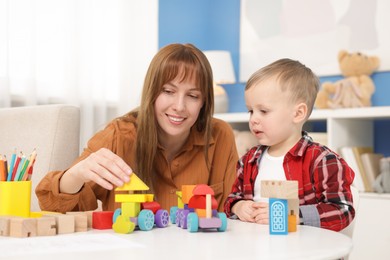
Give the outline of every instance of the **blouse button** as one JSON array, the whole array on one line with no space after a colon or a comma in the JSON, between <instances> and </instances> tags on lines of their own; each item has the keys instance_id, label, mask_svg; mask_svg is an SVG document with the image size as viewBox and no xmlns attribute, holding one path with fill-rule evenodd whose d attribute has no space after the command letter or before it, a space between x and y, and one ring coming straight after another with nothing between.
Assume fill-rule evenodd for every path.
<instances>
[{"instance_id":1,"label":"blouse button","mask_svg":"<svg viewBox=\"0 0 390 260\"><path fill-rule=\"evenodd\" d=\"M173 194L177 191L175 189L171 189L170 192L172 194Z\"/></svg>"}]
</instances>

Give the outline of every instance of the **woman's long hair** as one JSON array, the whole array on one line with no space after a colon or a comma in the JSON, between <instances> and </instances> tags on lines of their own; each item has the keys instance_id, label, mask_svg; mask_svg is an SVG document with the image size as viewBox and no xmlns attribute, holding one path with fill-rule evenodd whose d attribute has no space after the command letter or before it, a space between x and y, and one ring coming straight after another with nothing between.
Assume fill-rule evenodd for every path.
<instances>
[{"instance_id":1,"label":"woman's long hair","mask_svg":"<svg viewBox=\"0 0 390 260\"><path fill-rule=\"evenodd\" d=\"M197 120L194 125L199 132L203 132L206 144L204 153L205 153L206 162L209 163L207 158L208 150L208 144L211 137L211 124L214 108L213 79L211 67L206 57L201 51L191 44L171 44L164 47L156 54L152 60L145 77L140 107L131 113L137 117L137 129L136 152L136 174L153 190L153 171L154 161L157 149L158 139L158 128L154 106L156 100L162 91L163 85L173 80L179 76L182 81L189 79L195 79L195 83L199 88L202 94L204 101Z\"/></svg>"}]
</instances>

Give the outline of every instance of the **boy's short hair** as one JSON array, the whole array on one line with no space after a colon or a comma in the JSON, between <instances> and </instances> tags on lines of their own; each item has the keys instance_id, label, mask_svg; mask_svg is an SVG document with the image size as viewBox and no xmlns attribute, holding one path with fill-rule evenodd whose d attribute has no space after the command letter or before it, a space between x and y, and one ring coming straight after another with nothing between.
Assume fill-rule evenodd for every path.
<instances>
[{"instance_id":1,"label":"boy's short hair","mask_svg":"<svg viewBox=\"0 0 390 260\"><path fill-rule=\"evenodd\" d=\"M320 83L318 77L313 73L311 69L307 67L298 61L286 58L280 59L260 69L253 73L247 82L245 89L245 91L249 89L254 85L259 83L272 77L276 77L277 82L278 81L282 91L288 90L291 94L291 98L293 102L303 102L307 105L308 111L307 117L309 117L313 109L315 100L318 92Z\"/></svg>"}]
</instances>

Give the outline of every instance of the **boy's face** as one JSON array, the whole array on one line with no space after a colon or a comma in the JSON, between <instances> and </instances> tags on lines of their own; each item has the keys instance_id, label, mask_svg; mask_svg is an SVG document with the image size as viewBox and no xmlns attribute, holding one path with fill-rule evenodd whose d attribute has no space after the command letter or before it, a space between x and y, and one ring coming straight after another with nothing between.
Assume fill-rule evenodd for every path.
<instances>
[{"instance_id":1,"label":"boy's face","mask_svg":"<svg viewBox=\"0 0 390 260\"><path fill-rule=\"evenodd\" d=\"M289 91L282 91L278 82L274 76L268 79L254 85L250 89L245 91L245 97L246 105L250 114L249 126L252 133L259 141L260 144L270 146L269 152L274 156L283 156L299 139L302 131L294 119L296 114L295 108L295 104L291 101Z\"/></svg>"}]
</instances>

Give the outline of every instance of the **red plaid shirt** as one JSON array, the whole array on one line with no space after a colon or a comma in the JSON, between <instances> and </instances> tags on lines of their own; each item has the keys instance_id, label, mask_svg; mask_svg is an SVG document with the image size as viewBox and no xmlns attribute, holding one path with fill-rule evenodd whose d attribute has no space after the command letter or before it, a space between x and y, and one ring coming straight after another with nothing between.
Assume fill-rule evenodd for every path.
<instances>
[{"instance_id":1,"label":"red plaid shirt","mask_svg":"<svg viewBox=\"0 0 390 260\"><path fill-rule=\"evenodd\" d=\"M311 138L304 132L301 140L285 155L283 163L285 174L287 180L297 180L299 187L298 191L300 208L300 224L316 226L336 231L339 231L348 226L355 216L355 211L353 207L350 186L354 178L354 172L340 156L325 146L313 142ZM231 211L232 206L237 202L241 200L253 200L255 180L258 174L259 165L261 161L262 154L267 147L259 145L253 148L249 151L238 161L236 169L237 177L230 193L224 205L225 213L231 218L238 218Z\"/></svg>"}]
</instances>

